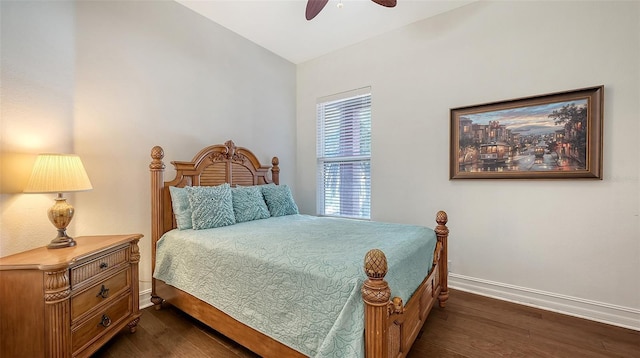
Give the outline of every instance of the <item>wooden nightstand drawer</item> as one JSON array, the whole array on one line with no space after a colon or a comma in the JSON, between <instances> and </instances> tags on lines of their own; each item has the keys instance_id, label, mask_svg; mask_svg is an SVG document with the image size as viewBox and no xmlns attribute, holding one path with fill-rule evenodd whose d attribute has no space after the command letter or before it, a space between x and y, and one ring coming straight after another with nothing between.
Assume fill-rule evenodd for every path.
<instances>
[{"instance_id":1,"label":"wooden nightstand drawer","mask_svg":"<svg viewBox=\"0 0 640 358\"><path fill-rule=\"evenodd\" d=\"M71 273L71 284L72 288L76 285L80 284L87 280L88 280L121 264L129 262L129 246L125 246L118 250L97 258L86 263L72 268Z\"/></svg>"},{"instance_id":2,"label":"wooden nightstand drawer","mask_svg":"<svg viewBox=\"0 0 640 358\"><path fill-rule=\"evenodd\" d=\"M79 317L88 311L102 304L106 304L119 295L130 288L131 283L130 276L130 268L117 273L103 281L97 283L75 296L71 298L71 307L72 321L75 321Z\"/></svg>"},{"instance_id":3,"label":"wooden nightstand drawer","mask_svg":"<svg viewBox=\"0 0 640 358\"><path fill-rule=\"evenodd\" d=\"M76 328L72 330L72 351L76 352L92 341L98 339L120 323L121 320L129 316L132 304L130 293L120 298L112 304L99 311Z\"/></svg>"}]
</instances>

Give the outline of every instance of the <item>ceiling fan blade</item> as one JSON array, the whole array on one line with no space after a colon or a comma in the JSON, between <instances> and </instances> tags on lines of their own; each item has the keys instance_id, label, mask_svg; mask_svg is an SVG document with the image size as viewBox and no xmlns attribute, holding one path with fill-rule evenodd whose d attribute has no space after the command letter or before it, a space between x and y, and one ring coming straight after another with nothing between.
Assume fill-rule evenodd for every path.
<instances>
[{"instance_id":1,"label":"ceiling fan blade","mask_svg":"<svg viewBox=\"0 0 640 358\"><path fill-rule=\"evenodd\" d=\"M319 14L322 9L324 8L328 1L329 0L308 0L305 15L307 20L311 20L312 19Z\"/></svg>"},{"instance_id":2,"label":"ceiling fan blade","mask_svg":"<svg viewBox=\"0 0 640 358\"><path fill-rule=\"evenodd\" d=\"M387 7L395 7L397 3L397 1L395 0L371 0L378 4Z\"/></svg>"}]
</instances>

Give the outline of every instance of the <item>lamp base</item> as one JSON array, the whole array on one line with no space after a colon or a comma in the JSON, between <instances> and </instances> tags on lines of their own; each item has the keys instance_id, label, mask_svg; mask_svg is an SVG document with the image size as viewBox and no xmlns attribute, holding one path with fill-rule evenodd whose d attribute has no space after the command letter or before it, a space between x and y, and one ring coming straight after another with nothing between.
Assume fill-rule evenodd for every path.
<instances>
[{"instance_id":1,"label":"lamp base","mask_svg":"<svg viewBox=\"0 0 640 358\"><path fill-rule=\"evenodd\" d=\"M76 246L76 241L71 237L67 236L66 231L64 230L58 230L58 237L57 237L51 241L49 245L47 245L48 250L49 249L55 249Z\"/></svg>"},{"instance_id":2,"label":"lamp base","mask_svg":"<svg viewBox=\"0 0 640 358\"><path fill-rule=\"evenodd\" d=\"M48 210L48 216L51 222L56 226L58 233L57 237L51 241L51 242L46 248L53 249L75 246L76 242L66 234L66 229L74 215L74 208L66 202L66 200L62 195L62 193L58 193L58 196L55 200L55 204Z\"/></svg>"}]
</instances>

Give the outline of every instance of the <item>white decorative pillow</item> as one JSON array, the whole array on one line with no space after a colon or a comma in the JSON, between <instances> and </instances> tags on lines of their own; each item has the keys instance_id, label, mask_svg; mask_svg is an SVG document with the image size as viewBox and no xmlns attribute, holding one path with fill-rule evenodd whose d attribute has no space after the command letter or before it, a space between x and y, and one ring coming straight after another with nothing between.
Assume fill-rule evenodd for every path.
<instances>
[{"instance_id":1,"label":"white decorative pillow","mask_svg":"<svg viewBox=\"0 0 640 358\"><path fill-rule=\"evenodd\" d=\"M192 225L194 230L206 229L236 224L233 208L231 188L228 183L216 186L206 186L186 187L192 212Z\"/></svg>"},{"instance_id":2,"label":"white decorative pillow","mask_svg":"<svg viewBox=\"0 0 640 358\"><path fill-rule=\"evenodd\" d=\"M232 193L233 208L236 220L236 222L243 222L261 219L269 218L270 214L266 204L260 186L244 186L231 189Z\"/></svg>"}]
</instances>

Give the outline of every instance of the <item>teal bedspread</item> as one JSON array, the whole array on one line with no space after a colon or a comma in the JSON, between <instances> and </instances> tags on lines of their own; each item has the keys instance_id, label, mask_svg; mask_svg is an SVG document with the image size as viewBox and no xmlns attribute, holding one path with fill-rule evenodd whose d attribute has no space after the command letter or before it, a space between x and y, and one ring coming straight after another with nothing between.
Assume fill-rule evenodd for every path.
<instances>
[{"instance_id":1,"label":"teal bedspread","mask_svg":"<svg viewBox=\"0 0 640 358\"><path fill-rule=\"evenodd\" d=\"M432 229L417 226L299 215L290 215L246 222L234 225L206 230L171 230L158 241L154 277L182 290L212 305L239 321L311 357L364 357L364 304L361 297L360 288L366 277L363 270L364 255L372 248L382 249L388 259L389 272L386 278L392 290L392 296L399 296L406 303L431 268L436 237Z\"/></svg>"}]
</instances>

